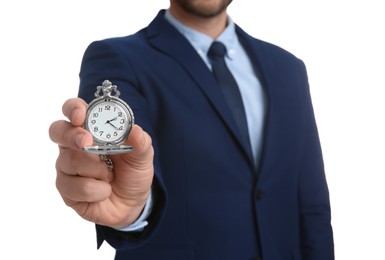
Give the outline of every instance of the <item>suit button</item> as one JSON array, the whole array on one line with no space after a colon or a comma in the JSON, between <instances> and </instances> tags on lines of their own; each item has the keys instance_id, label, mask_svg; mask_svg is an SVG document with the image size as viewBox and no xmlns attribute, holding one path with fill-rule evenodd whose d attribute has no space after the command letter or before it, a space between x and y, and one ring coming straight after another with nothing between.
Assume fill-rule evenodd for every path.
<instances>
[{"instance_id":1,"label":"suit button","mask_svg":"<svg viewBox=\"0 0 385 260\"><path fill-rule=\"evenodd\" d=\"M256 189L255 193L255 197L257 201L261 200L263 195L263 191L262 190L258 188L259 189Z\"/></svg>"}]
</instances>

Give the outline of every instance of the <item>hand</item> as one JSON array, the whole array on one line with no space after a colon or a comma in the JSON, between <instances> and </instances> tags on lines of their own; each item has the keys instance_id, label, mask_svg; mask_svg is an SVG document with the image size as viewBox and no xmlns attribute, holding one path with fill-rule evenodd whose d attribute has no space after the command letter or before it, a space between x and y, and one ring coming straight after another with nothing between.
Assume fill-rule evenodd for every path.
<instances>
[{"instance_id":1,"label":"hand","mask_svg":"<svg viewBox=\"0 0 385 260\"><path fill-rule=\"evenodd\" d=\"M82 99L74 98L66 101L63 106L63 113L70 121L60 120L52 123L49 129L49 136L54 143L58 144L59 154L56 163L56 169L57 173L56 186L65 203L76 211L80 216L89 221L102 225L114 227L121 227L126 226L134 222L140 214L150 193L154 173L153 162L154 153L150 136L137 125L133 126L126 143L134 147L132 152L110 156L114 166L113 172L109 171L105 163L96 155L84 152L82 148L93 144L92 135L82 127L85 118L87 105Z\"/></svg>"}]
</instances>

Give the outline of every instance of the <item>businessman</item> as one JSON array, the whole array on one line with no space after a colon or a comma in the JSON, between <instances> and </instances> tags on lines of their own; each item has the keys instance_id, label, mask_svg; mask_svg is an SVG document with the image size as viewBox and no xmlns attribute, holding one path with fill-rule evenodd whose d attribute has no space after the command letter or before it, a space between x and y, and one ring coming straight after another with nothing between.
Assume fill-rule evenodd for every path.
<instances>
[{"instance_id":1,"label":"businessman","mask_svg":"<svg viewBox=\"0 0 385 260\"><path fill-rule=\"evenodd\" d=\"M170 0L170 7L161 11L147 27L130 36L105 39L91 43L85 52L81 66L79 96L64 102L63 111L69 121L59 120L52 123L49 132L51 140L59 146L59 153L56 165L58 190L66 205L70 206L83 218L96 224L98 247L105 241L116 249L116 259L199 259L324 260L334 259L334 251L329 196L318 133L313 111L305 65L301 60L281 48L250 36L237 25L226 12L231 0ZM114 167L110 167L99 156L84 152L82 148L93 144L92 135L83 128L87 105L94 97L95 90L106 78L118 87L122 98L129 104L135 114L135 123L125 143L135 147L131 152L107 156Z\"/></svg>"}]
</instances>

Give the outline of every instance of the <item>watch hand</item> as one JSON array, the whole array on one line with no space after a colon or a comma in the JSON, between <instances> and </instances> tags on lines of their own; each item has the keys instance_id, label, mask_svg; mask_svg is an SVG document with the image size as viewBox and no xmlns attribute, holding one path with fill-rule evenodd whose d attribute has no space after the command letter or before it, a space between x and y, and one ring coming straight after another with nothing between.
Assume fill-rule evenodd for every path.
<instances>
[{"instance_id":1,"label":"watch hand","mask_svg":"<svg viewBox=\"0 0 385 260\"><path fill-rule=\"evenodd\" d=\"M117 130L118 128L109 121L105 122L109 124Z\"/></svg>"},{"instance_id":2,"label":"watch hand","mask_svg":"<svg viewBox=\"0 0 385 260\"><path fill-rule=\"evenodd\" d=\"M117 117L114 118L110 120L108 120L107 119L106 124L111 122L112 121L118 120L117 119Z\"/></svg>"}]
</instances>

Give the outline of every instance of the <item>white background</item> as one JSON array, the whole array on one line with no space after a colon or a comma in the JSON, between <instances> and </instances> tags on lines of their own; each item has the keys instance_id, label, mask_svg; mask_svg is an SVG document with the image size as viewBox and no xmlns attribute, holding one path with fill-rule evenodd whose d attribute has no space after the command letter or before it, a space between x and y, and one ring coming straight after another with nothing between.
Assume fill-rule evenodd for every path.
<instances>
[{"instance_id":1,"label":"white background","mask_svg":"<svg viewBox=\"0 0 385 260\"><path fill-rule=\"evenodd\" d=\"M81 219L70 209L65 206L55 188L55 162L58 149L48 138L48 127L52 121L63 118L60 106L66 99L77 95L79 65L85 48L92 40L130 34L147 25L155 16L160 8L168 8L169 0L149 0L135 1L111 0L107 1L95 0L59 1L37 0L14 0L0 2L0 35L1 123L0 134L2 142L0 193L0 259L112 259L114 252L106 243L97 251L94 225ZM228 11L233 19L253 36L276 44L292 52L306 63L323 150L332 203L332 218L335 236L336 258L341 260L368 259L385 259L385 221L384 204L385 144L384 103L385 71L384 9L380 0L326 0L322 1L298 0L275 0L265 1L235 0Z\"/></svg>"}]
</instances>

